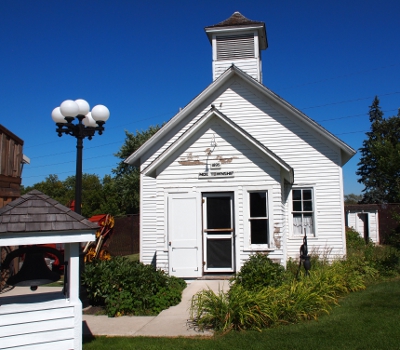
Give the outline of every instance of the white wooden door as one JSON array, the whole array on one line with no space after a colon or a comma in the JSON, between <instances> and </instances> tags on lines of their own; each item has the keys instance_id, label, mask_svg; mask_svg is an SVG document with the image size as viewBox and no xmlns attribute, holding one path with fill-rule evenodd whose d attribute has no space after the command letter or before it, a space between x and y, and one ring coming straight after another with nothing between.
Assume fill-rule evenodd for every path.
<instances>
[{"instance_id":1,"label":"white wooden door","mask_svg":"<svg viewBox=\"0 0 400 350\"><path fill-rule=\"evenodd\" d=\"M170 194L168 197L168 235L169 257L169 270L170 274L179 277L188 278L199 277L202 275L201 256L201 203L200 195L195 193L189 194Z\"/></svg>"}]
</instances>

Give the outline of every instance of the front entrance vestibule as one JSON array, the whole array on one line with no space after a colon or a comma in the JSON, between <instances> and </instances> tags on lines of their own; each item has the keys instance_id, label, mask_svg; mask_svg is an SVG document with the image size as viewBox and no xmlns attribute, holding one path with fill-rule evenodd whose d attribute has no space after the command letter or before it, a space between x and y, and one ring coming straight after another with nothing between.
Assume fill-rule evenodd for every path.
<instances>
[{"instance_id":1,"label":"front entrance vestibule","mask_svg":"<svg viewBox=\"0 0 400 350\"><path fill-rule=\"evenodd\" d=\"M205 273L231 273L235 271L235 254L234 201L234 194L230 192L202 193L168 194L168 215L167 220L169 263L169 273L178 277L189 278L200 277Z\"/></svg>"}]
</instances>

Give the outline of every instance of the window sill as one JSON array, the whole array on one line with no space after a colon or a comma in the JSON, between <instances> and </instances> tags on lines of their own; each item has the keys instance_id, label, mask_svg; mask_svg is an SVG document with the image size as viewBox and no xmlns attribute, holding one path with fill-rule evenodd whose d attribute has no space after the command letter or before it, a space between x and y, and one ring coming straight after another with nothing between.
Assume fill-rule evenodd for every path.
<instances>
[{"instance_id":1,"label":"window sill","mask_svg":"<svg viewBox=\"0 0 400 350\"><path fill-rule=\"evenodd\" d=\"M289 240L302 240L304 238L304 234L303 236L293 236L289 237ZM318 237L313 235L314 236L307 236L307 240L318 240Z\"/></svg>"},{"instance_id":2,"label":"window sill","mask_svg":"<svg viewBox=\"0 0 400 350\"><path fill-rule=\"evenodd\" d=\"M263 247L249 247L244 249L243 248L243 252L272 252L276 250L275 248Z\"/></svg>"}]
</instances>

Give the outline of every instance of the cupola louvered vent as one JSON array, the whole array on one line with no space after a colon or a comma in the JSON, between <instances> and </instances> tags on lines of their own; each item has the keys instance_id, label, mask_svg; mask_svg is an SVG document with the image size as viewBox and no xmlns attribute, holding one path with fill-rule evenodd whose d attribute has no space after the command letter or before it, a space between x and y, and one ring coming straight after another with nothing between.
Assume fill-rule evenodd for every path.
<instances>
[{"instance_id":1,"label":"cupola louvered vent","mask_svg":"<svg viewBox=\"0 0 400 350\"><path fill-rule=\"evenodd\" d=\"M216 36L217 48L217 60L226 60L246 58L255 58L254 41L254 34L250 33L248 34L237 35L227 36Z\"/></svg>"}]
</instances>

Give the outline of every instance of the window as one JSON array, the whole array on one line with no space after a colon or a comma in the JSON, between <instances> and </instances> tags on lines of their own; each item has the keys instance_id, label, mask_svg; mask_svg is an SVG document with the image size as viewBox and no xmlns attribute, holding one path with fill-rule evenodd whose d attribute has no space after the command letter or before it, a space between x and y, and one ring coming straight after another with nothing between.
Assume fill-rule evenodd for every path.
<instances>
[{"instance_id":1,"label":"window","mask_svg":"<svg viewBox=\"0 0 400 350\"><path fill-rule=\"evenodd\" d=\"M250 231L250 240L251 244L268 244L269 240L268 219L268 209L267 200L268 202L267 192L263 191L264 192L249 192L250 217L249 215Z\"/></svg>"},{"instance_id":2,"label":"window","mask_svg":"<svg viewBox=\"0 0 400 350\"><path fill-rule=\"evenodd\" d=\"M294 235L304 235L305 233L308 235L314 235L313 202L312 189L295 189L292 191L293 211L293 229Z\"/></svg>"}]
</instances>

